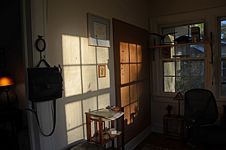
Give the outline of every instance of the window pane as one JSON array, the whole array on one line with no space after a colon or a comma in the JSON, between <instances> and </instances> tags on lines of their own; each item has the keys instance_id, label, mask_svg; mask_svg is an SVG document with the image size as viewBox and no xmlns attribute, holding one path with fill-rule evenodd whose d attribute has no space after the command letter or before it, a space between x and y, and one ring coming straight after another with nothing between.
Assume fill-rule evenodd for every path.
<instances>
[{"instance_id":1,"label":"window pane","mask_svg":"<svg viewBox=\"0 0 226 150\"><path fill-rule=\"evenodd\" d=\"M121 64L121 71L120 69L121 73L121 77L120 75L121 79L121 84L129 83L129 64Z\"/></svg>"},{"instance_id":2,"label":"window pane","mask_svg":"<svg viewBox=\"0 0 226 150\"><path fill-rule=\"evenodd\" d=\"M145 70L143 66L145 65L142 64L137 64L138 70L138 80L141 80L145 78L145 74L146 74Z\"/></svg>"},{"instance_id":3,"label":"window pane","mask_svg":"<svg viewBox=\"0 0 226 150\"><path fill-rule=\"evenodd\" d=\"M120 62L123 63L128 63L129 61L129 50L128 43L120 42Z\"/></svg>"},{"instance_id":4,"label":"window pane","mask_svg":"<svg viewBox=\"0 0 226 150\"><path fill-rule=\"evenodd\" d=\"M188 37L189 28L188 27L190 26L185 25L187 26L183 26L175 27L175 38L177 38L181 36L187 35Z\"/></svg>"},{"instance_id":5,"label":"window pane","mask_svg":"<svg viewBox=\"0 0 226 150\"><path fill-rule=\"evenodd\" d=\"M136 81L138 76L137 69L137 65L135 64L130 64L130 75L129 73L130 77L130 82Z\"/></svg>"},{"instance_id":6,"label":"window pane","mask_svg":"<svg viewBox=\"0 0 226 150\"><path fill-rule=\"evenodd\" d=\"M129 53L130 57L130 64L132 62L133 63L137 62L136 57L137 59L136 50L136 44L129 44L130 55Z\"/></svg>"},{"instance_id":7,"label":"window pane","mask_svg":"<svg viewBox=\"0 0 226 150\"><path fill-rule=\"evenodd\" d=\"M200 31L200 39L204 39L204 23L196 23L198 24L194 24L190 25L189 32L191 35L191 27L199 27Z\"/></svg>"},{"instance_id":8,"label":"window pane","mask_svg":"<svg viewBox=\"0 0 226 150\"><path fill-rule=\"evenodd\" d=\"M142 54L142 50L141 45L137 45L137 62L142 62L143 61Z\"/></svg>"},{"instance_id":9,"label":"window pane","mask_svg":"<svg viewBox=\"0 0 226 150\"><path fill-rule=\"evenodd\" d=\"M204 44L197 44L195 45L190 45L190 50L189 48L190 53L190 57L195 58L204 58L205 54L204 56L205 49L204 48Z\"/></svg>"},{"instance_id":10,"label":"window pane","mask_svg":"<svg viewBox=\"0 0 226 150\"><path fill-rule=\"evenodd\" d=\"M164 77L164 92L175 92L175 77Z\"/></svg>"},{"instance_id":11,"label":"window pane","mask_svg":"<svg viewBox=\"0 0 226 150\"><path fill-rule=\"evenodd\" d=\"M173 62L164 62L164 76L175 76L175 63Z\"/></svg>"},{"instance_id":12,"label":"window pane","mask_svg":"<svg viewBox=\"0 0 226 150\"><path fill-rule=\"evenodd\" d=\"M194 76L204 76L204 62L202 61L192 61L191 64L191 75Z\"/></svg>"},{"instance_id":13,"label":"window pane","mask_svg":"<svg viewBox=\"0 0 226 150\"><path fill-rule=\"evenodd\" d=\"M176 67L177 71L176 69L176 75L179 76L186 76L190 74L191 72L191 63L190 63L187 61L177 61L176 63Z\"/></svg>"},{"instance_id":14,"label":"window pane","mask_svg":"<svg viewBox=\"0 0 226 150\"><path fill-rule=\"evenodd\" d=\"M189 52L190 52L187 45L178 45L174 48L176 48L176 56L187 57L189 56Z\"/></svg>"},{"instance_id":15,"label":"window pane","mask_svg":"<svg viewBox=\"0 0 226 150\"><path fill-rule=\"evenodd\" d=\"M204 88L204 76L197 76L195 77L191 77L190 81L191 83L190 84L190 88Z\"/></svg>"},{"instance_id":16,"label":"window pane","mask_svg":"<svg viewBox=\"0 0 226 150\"><path fill-rule=\"evenodd\" d=\"M221 46L220 44L221 48L221 95L226 96L226 83L225 85L226 81L226 20L222 20L221 23L221 27L220 40Z\"/></svg>"},{"instance_id":17,"label":"window pane","mask_svg":"<svg viewBox=\"0 0 226 150\"><path fill-rule=\"evenodd\" d=\"M129 104L129 86L125 86L127 87L121 87L121 106L123 107Z\"/></svg>"},{"instance_id":18,"label":"window pane","mask_svg":"<svg viewBox=\"0 0 226 150\"><path fill-rule=\"evenodd\" d=\"M130 86L130 103L136 101L137 101L137 86L138 85L134 84Z\"/></svg>"}]
</instances>

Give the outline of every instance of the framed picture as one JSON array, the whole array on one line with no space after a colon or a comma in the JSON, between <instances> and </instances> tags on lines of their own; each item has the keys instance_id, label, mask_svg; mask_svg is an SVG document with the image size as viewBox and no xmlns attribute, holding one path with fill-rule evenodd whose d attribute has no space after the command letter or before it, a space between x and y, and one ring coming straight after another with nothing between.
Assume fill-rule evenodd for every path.
<instances>
[{"instance_id":1,"label":"framed picture","mask_svg":"<svg viewBox=\"0 0 226 150\"><path fill-rule=\"evenodd\" d=\"M106 77L106 65L98 65L98 77L101 78Z\"/></svg>"},{"instance_id":2,"label":"framed picture","mask_svg":"<svg viewBox=\"0 0 226 150\"><path fill-rule=\"evenodd\" d=\"M106 47L110 47L110 20L105 18L101 17L88 13L87 16L88 35L88 37L89 45L93 46Z\"/></svg>"}]
</instances>

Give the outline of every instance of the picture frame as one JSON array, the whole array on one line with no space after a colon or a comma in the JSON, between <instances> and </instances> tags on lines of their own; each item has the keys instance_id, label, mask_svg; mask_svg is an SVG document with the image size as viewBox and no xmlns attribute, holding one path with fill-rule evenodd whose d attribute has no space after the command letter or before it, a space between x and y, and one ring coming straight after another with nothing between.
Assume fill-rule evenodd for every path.
<instances>
[{"instance_id":1,"label":"picture frame","mask_svg":"<svg viewBox=\"0 0 226 150\"><path fill-rule=\"evenodd\" d=\"M95 15L90 13L87 13L87 19L88 43L90 46L105 47L110 47L110 19L108 19L98 16Z\"/></svg>"},{"instance_id":2,"label":"picture frame","mask_svg":"<svg viewBox=\"0 0 226 150\"><path fill-rule=\"evenodd\" d=\"M100 64L102 65L98 65L98 77L101 78L106 77L106 65L104 64Z\"/></svg>"}]
</instances>

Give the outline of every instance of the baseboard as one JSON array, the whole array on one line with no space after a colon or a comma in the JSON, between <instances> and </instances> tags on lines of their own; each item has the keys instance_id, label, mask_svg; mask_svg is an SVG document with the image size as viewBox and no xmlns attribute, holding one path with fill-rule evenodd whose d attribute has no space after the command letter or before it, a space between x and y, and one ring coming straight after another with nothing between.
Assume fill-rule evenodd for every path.
<instances>
[{"instance_id":1,"label":"baseboard","mask_svg":"<svg viewBox=\"0 0 226 150\"><path fill-rule=\"evenodd\" d=\"M152 125L149 126L134 138L127 143L124 148L126 150L132 150L136 148L136 146L137 146L150 134L152 129L151 126Z\"/></svg>"}]
</instances>

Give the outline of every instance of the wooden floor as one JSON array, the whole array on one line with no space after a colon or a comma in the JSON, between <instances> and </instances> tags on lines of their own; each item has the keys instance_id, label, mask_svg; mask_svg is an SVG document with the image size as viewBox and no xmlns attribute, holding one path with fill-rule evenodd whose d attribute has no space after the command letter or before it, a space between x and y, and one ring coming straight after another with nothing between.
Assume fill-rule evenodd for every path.
<instances>
[{"instance_id":1,"label":"wooden floor","mask_svg":"<svg viewBox=\"0 0 226 150\"><path fill-rule=\"evenodd\" d=\"M149 136L139 145L137 147L135 150L226 150L226 147L218 146L215 145L213 146L200 145L196 147L192 147L191 145L187 143L185 139L178 139L167 137L161 134L155 133L153 133Z\"/></svg>"}]
</instances>

